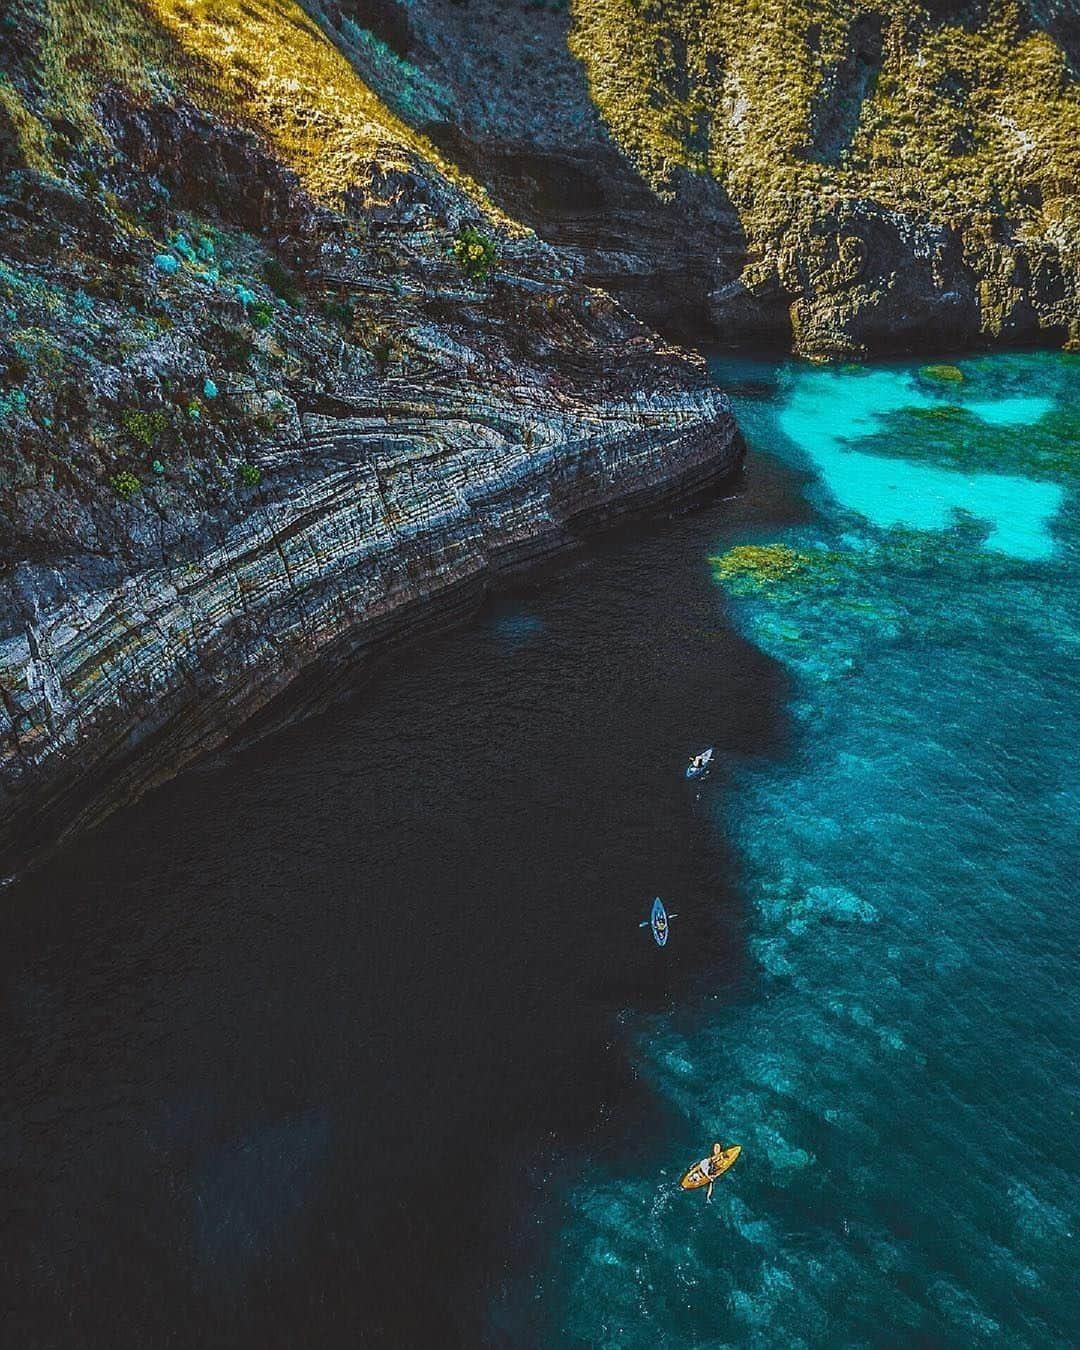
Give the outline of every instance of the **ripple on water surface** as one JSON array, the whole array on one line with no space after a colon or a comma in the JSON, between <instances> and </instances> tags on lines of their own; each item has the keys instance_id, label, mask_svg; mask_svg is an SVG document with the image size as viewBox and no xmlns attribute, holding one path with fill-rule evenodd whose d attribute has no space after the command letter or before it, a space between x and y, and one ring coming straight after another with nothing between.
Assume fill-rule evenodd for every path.
<instances>
[{"instance_id":1,"label":"ripple on water surface","mask_svg":"<svg viewBox=\"0 0 1080 1350\"><path fill-rule=\"evenodd\" d=\"M673 1134L655 1144L638 1176L592 1174L570 1190L545 1289L553 1339L593 1345L1069 1345L1080 1332L1075 1310L1077 992L1069 964L1079 936L1070 859L1080 821L1074 751L1080 731L1074 658L1077 637L1076 358L1037 353L965 361L944 380L910 365L839 371L717 361L755 452L810 474L811 523L775 536L732 534L716 542L717 607L794 674L795 752L785 761L743 768L714 825L739 850L754 918L748 944L759 970L752 996L737 1006L704 990L696 1008L639 1021L635 1041L642 1070L672 1114ZM744 1155L707 1206L674 1190L675 1171L716 1138L743 1143Z\"/></svg>"}]
</instances>

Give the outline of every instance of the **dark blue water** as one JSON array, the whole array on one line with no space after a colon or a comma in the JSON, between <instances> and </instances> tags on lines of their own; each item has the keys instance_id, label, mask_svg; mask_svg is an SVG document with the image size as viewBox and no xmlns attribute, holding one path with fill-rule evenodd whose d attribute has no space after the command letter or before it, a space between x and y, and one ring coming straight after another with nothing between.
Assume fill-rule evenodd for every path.
<instances>
[{"instance_id":1,"label":"dark blue water","mask_svg":"<svg viewBox=\"0 0 1080 1350\"><path fill-rule=\"evenodd\" d=\"M1077 1186L1076 649L1075 362L1046 354L964 362L965 382L935 382L901 366L849 373L750 363L724 366L755 452L739 495L700 514L600 542L569 572L499 605L467 630L415 649L331 711L159 791L5 895L0 975L0 1301L11 1343L22 1346L359 1345L1070 1345L1077 1337L1072 1282ZM716 1138L743 1143L745 1153L709 1204L675 1190L678 1174ZM637 926L658 891L680 915L662 953ZM699 798L680 776L687 752L716 744L719 766Z\"/></svg>"},{"instance_id":2,"label":"dark blue water","mask_svg":"<svg viewBox=\"0 0 1080 1350\"><path fill-rule=\"evenodd\" d=\"M744 499L653 529L606 540L540 590L507 600L466 630L404 653L351 699L229 761L168 784L3 897L0 1170L0 1299L15 1346L477 1346L489 1336L489 1307L530 1275L547 1234L536 1209L583 1154L662 1132L658 1107L627 1054L618 1019L625 1008L673 1009L702 978L734 982L746 963L733 861L681 780L685 754L706 737L734 758L784 752L784 674L717 614L713 583L700 566L720 518L799 511L763 480L760 509ZM663 964L638 924L659 887L691 904L708 942L670 949Z\"/></svg>"}]
</instances>

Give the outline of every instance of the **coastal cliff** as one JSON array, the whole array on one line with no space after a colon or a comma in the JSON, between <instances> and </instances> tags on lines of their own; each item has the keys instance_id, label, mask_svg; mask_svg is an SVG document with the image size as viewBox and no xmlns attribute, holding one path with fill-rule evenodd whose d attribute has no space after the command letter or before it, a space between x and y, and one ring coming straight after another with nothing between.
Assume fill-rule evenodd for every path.
<instances>
[{"instance_id":1,"label":"coastal cliff","mask_svg":"<svg viewBox=\"0 0 1080 1350\"><path fill-rule=\"evenodd\" d=\"M737 467L743 450L727 404L699 361L649 331L836 359L905 350L1080 342L1079 33L1074 6L1055 0L975 0L957 7L906 0L880 10L865 0L768 6L756 0L547 0L520 6L482 0L7 0L0 12L0 874L224 741L287 693L302 668L367 652L403 633L475 607L499 571L545 558L611 517L696 496Z\"/></svg>"},{"instance_id":2,"label":"coastal cliff","mask_svg":"<svg viewBox=\"0 0 1080 1350\"><path fill-rule=\"evenodd\" d=\"M0 232L0 872L6 873L230 737L319 659L355 661L393 638L476 607L498 572L546 558L612 517L697 496L737 467L743 451L726 401L697 360L668 346L603 293L574 278L574 264L500 211L479 187L388 111L305 14L286 0L232 6L65 2L9 6L5 14Z\"/></svg>"},{"instance_id":3,"label":"coastal cliff","mask_svg":"<svg viewBox=\"0 0 1080 1350\"><path fill-rule=\"evenodd\" d=\"M497 201L550 239L578 251L587 273L668 331L840 360L878 353L1027 344L1059 346L1080 341L1080 88L1080 13L1070 0L923 0L768 3L753 0L576 0L508 7L499 0L309 0L309 7L399 111L481 176Z\"/></svg>"}]
</instances>

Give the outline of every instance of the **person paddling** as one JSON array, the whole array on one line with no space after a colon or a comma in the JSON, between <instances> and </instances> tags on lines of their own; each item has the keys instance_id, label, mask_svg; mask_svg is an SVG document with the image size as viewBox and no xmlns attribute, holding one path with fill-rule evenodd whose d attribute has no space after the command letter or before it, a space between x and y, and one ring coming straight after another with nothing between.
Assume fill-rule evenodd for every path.
<instances>
[{"instance_id":1,"label":"person paddling","mask_svg":"<svg viewBox=\"0 0 1080 1350\"><path fill-rule=\"evenodd\" d=\"M720 1143L715 1142L710 1155L700 1161L699 1165L704 1175L708 1176L710 1179L706 1195L706 1203L710 1202L713 1193L714 1179L720 1169L722 1150Z\"/></svg>"},{"instance_id":2,"label":"person paddling","mask_svg":"<svg viewBox=\"0 0 1080 1350\"><path fill-rule=\"evenodd\" d=\"M712 758L715 752L713 747L690 757L685 773L686 779L699 779L705 777L710 771Z\"/></svg>"},{"instance_id":3,"label":"person paddling","mask_svg":"<svg viewBox=\"0 0 1080 1350\"><path fill-rule=\"evenodd\" d=\"M725 1148L718 1142L713 1145L711 1153L694 1164L680 1179L680 1187L684 1190L696 1190L707 1186L706 1202L711 1200L714 1180L727 1172L743 1151L741 1146L736 1144Z\"/></svg>"}]
</instances>

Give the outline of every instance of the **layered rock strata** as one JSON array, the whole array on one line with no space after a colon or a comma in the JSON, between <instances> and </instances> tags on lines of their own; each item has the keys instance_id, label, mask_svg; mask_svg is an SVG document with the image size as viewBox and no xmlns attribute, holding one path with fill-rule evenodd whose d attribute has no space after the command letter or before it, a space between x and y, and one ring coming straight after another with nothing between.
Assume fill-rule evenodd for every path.
<instances>
[{"instance_id":1,"label":"layered rock strata","mask_svg":"<svg viewBox=\"0 0 1080 1350\"><path fill-rule=\"evenodd\" d=\"M0 641L2 840L7 866L221 743L327 648L354 650L424 618L421 607L475 608L500 569L534 562L571 543L577 530L601 524L621 513L699 491L738 463L738 446L724 402L714 392L649 373L647 353L621 353L655 387L647 394L630 380L605 400L588 399L557 381L510 383L485 395L452 381L397 382L392 394L383 386L376 402L362 382L335 385L331 404L300 400L291 441L263 447L257 457L274 485L196 561L138 569L112 587L80 587L76 563L56 558L50 568L59 603L35 604L29 569L17 569L9 584L24 595L23 622Z\"/></svg>"},{"instance_id":2,"label":"layered rock strata","mask_svg":"<svg viewBox=\"0 0 1080 1350\"><path fill-rule=\"evenodd\" d=\"M250 119L233 88L211 97L203 56L190 76L166 25L128 39L145 78L78 88L62 117L42 95L51 57L33 28L8 76L5 175L0 183L0 873L6 874L229 738L291 690L299 673L319 662L352 663L401 635L474 609L501 572L545 559L616 516L696 498L739 465L742 449L727 403L698 361L668 346L604 294L574 279L574 263L488 205L482 192L375 106L334 51L322 53L336 92L327 110L287 72L295 124L326 125L339 176L330 179L316 140L271 126L274 89L255 87ZM324 40L293 6L266 1L256 9L267 26L284 14L308 44ZM191 48L206 36L179 30Z\"/></svg>"}]
</instances>

